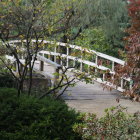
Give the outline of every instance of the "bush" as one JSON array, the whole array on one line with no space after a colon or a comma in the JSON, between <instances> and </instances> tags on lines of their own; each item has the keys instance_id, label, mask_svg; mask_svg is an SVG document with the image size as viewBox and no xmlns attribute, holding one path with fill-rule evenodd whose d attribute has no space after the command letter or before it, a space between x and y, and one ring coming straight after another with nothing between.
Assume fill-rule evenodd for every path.
<instances>
[{"instance_id":1,"label":"bush","mask_svg":"<svg viewBox=\"0 0 140 140\"><path fill-rule=\"evenodd\" d=\"M72 131L72 125L76 122L78 122L77 118L76 120L78 114L73 110L70 110L68 107L64 102L55 100L50 98L47 98L40 100L36 98L26 96L22 96L18 99L16 91L15 89L6 89L2 88L1 90L0 88L0 140L77 140L81 138Z\"/></svg>"},{"instance_id":2,"label":"bush","mask_svg":"<svg viewBox=\"0 0 140 140\"><path fill-rule=\"evenodd\" d=\"M140 115L139 113L135 113L132 117L132 115L128 115L124 110L126 110L122 107L118 106L119 107L114 107L105 110L106 114L105 116L99 119L97 118L95 114L87 114L89 115L82 114L80 117L80 118L83 122L84 123L79 123L74 125L74 131L79 133L82 136L83 140L140 140Z\"/></svg>"},{"instance_id":3,"label":"bush","mask_svg":"<svg viewBox=\"0 0 140 140\"><path fill-rule=\"evenodd\" d=\"M5 87L12 88L16 86L16 83L13 77L7 72L0 72L0 87Z\"/></svg>"}]
</instances>

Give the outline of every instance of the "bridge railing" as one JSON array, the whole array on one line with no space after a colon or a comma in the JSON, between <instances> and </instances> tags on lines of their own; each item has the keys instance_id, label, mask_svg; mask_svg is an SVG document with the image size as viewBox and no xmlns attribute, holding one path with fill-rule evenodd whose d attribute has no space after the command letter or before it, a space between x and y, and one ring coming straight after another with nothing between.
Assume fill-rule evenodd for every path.
<instances>
[{"instance_id":1,"label":"bridge railing","mask_svg":"<svg viewBox=\"0 0 140 140\"><path fill-rule=\"evenodd\" d=\"M118 65L122 65L122 67L125 63L125 61L119 59L102 53L92 50L85 48L79 47L81 46L72 45L65 43L60 42L48 41L44 40L43 43L42 40L38 40L38 42L41 42L44 44L43 48L38 54L42 56L42 59L47 57L49 59L55 62L56 63L59 63L60 61L58 62L58 57L60 57L64 59L67 67L72 64L74 66L77 61L80 65L80 69L78 69L82 72L86 72L90 74L91 70L90 68L94 68L94 72L103 71L103 73L100 78L93 79L101 83L103 83L109 86L111 86L122 92L125 91L125 87L124 86L127 81L129 84L129 88L132 88L132 86L130 83L131 79L129 78L121 77L120 80L120 84L116 86L109 82L105 79L106 75L105 71L109 71L107 72L113 77L115 73L115 66ZM22 43L22 47L26 41L14 40L15 41L10 41L10 44L16 45L18 43ZM86 59L83 54L87 54L90 56L94 56L94 59L90 60ZM59 51L58 47L65 47L65 53ZM101 62L101 58L104 61L108 61L109 63L109 65L105 65ZM76 52L77 51L81 52L77 55L72 55L71 51L72 52ZM48 49L48 45L52 45L53 51L52 49L50 50ZM36 44L36 40L32 40L32 44L33 46L35 42ZM87 67L87 69L85 71L84 66L85 64ZM61 62L60 65L63 65L61 60ZM71 63L70 62L71 60Z\"/></svg>"}]
</instances>

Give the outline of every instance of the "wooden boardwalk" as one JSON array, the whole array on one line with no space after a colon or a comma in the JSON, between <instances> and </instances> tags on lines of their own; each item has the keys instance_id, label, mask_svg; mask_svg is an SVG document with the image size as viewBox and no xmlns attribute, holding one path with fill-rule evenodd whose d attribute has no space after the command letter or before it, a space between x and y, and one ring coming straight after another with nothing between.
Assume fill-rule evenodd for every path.
<instances>
[{"instance_id":1,"label":"wooden boardwalk","mask_svg":"<svg viewBox=\"0 0 140 140\"><path fill-rule=\"evenodd\" d=\"M116 90L109 91L107 90L103 90L102 86L98 83L96 82L93 84L87 84L84 82L80 82L74 87L72 87L68 89L62 97L64 98L66 102L70 107L75 109L78 111L90 113L95 113L100 117L104 114L104 110L113 106L117 106L120 105L127 108L127 111L130 113L134 113L138 111L140 111L140 103L136 102L133 102L127 98L121 95L121 93ZM116 99L119 99L119 102L116 101Z\"/></svg>"},{"instance_id":2,"label":"wooden boardwalk","mask_svg":"<svg viewBox=\"0 0 140 140\"><path fill-rule=\"evenodd\" d=\"M75 87L72 87L68 88L66 92L62 95L62 97L70 107L75 109L78 111L90 113L95 113L100 117L104 114L104 110L113 106L117 106L120 105L127 108L128 112L130 113L134 113L138 111L140 111L140 103L136 102L134 102L123 96L122 96L120 92L116 90L108 91L107 89L103 90L103 88L100 83L94 82L94 84L86 84L85 82L81 82L81 81L77 83ZM47 64L45 64L43 73L50 74L48 75L53 75L54 71L54 69L51 65ZM39 63L36 63L35 66L38 70L39 68ZM68 72L68 75L74 75L70 72ZM116 99L119 99L119 102L116 101Z\"/></svg>"}]
</instances>

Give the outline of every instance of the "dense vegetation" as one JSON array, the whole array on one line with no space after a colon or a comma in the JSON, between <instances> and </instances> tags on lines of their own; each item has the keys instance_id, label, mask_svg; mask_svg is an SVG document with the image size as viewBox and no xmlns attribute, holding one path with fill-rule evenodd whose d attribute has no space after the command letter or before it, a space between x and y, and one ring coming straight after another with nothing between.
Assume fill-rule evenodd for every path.
<instances>
[{"instance_id":1,"label":"dense vegetation","mask_svg":"<svg viewBox=\"0 0 140 140\"><path fill-rule=\"evenodd\" d=\"M131 17L131 24L130 28L127 29L127 33L130 35L125 38L126 42L125 48L126 50L126 65L123 67L119 67L117 73L119 77L123 76L127 78L130 77L131 79L132 89L125 92L125 94L138 101L140 101L139 97L140 93L140 0L130 0L130 3L128 7L129 16Z\"/></svg>"},{"instance_id":2,"label":"dense vegetation","mask_svg":"<svg viewBox=\"0 0 140 140\"><path fill-rule=\"evenodd\" d=\"M140 136L140 116L139 112L135 113L134 115L130 115L127 113L125 108L119 106L110 108L105 110L106 114L103 118L97 118L95 114L81 114L77 113L73 110L69 109L67 105L63 102L48 97L41 100L35 99L37 98L29 97L24 95L19 98L16 96L17 92L15 89L1 88L0 91L0 139L3 140L40 140L38 139L45 140L81 140L79 139L88 140L102 140L100 139L109 140L111 139L116 140L127 140L125 139L139 140Z\"/></svg>"},{"instance_id":3,"label":"dense vegetation","mask_svg":"<svg viewBox=\"0 0 140 140\"><path fill-rule=\"evenodd\" d=\"M119 107L114 107L105 110L106 114L105 116L99 119L97 118L95 114L89 114L87 115L83 114L79 117L82 121L83 122L79 124L75 124L74 129L77 132L81 135L83 140L139 140L140 138L140 114L139 112L134 114L135 115L130 115L127 113L125 108L118 106Z\"/></svg>"},{"instance_id":4,"label":"dense vegetation","mask_svg":"<svg viewBox=\"0 0 140 140\"><path fill-rule=\"evenodd\" d=\"M10 87L8 88L16 87L16 82L13 77L12 77L10 73L0 72L0 87Z\"/></svg>"},{"instance_id":5,"label":"dense vegetation","mask_svg":"<svg viewBox=\"0 0 140 140\"><path fill-rule=\"evenodd\" d=\"M32 97L24 96L24 95L19 98L17 98L17 92L15 89L1 88L0 91L0 139L3 140L68 140L66 139L72 140L76 140L81 139L73 132L72 127L75 122L78 122L77 118L78 114L73 110L69 109L67 105L64 102L55 100L50 98L46 98L42 100L38 100L38 99Z\"/></svg>"}]
</instances>

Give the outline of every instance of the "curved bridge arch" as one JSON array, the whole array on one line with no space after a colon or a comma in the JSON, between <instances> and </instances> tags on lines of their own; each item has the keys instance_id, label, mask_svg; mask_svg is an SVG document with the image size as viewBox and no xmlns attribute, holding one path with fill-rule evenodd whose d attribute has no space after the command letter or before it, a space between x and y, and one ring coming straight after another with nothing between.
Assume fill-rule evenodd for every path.
<instances>
[{"instance_id":1,"label":"curved bridge arch","mask_svg":"<svg viewBox=\"0 0 140 140\"><path fill-rule=\"evenodd\" d=\"M90 68L93 67L96 73L98 70L103 71L107 71L112 75L112 79L115 72L115 65L124 65L125 63L125 61L121 60L116 58L99 52L92 50L80 47L81 46L72 45L65 43L60 42L48 41L44 40L43 43L42 40L38 40L38 42L41 42L44 44L44 47L38 53L37 58L40 61L45 61L49 62L49 60L51 60L50 63L55 66L58 67L64 64L57 64L57 57L60 56L60 57L65 59L66 61L66 66L67 68L70 64L70 60L72 64L73 62L73 66L77 61L80 65L80 67L79 71L84 72L90 74ZM125 91L124 87L124 83L128 81L131 89L132 87L130 83L131 79L129 78L124 78L120 77L120 86L116 86L109 82L105 79L105 73L103 73L102 76L98 77L95 79L97 82L105 84L114 88L121 92ZM15 46L20 43L22 47L26 41L17 40L14 40L9 42L11 45L15 45ZM90 61L83 57L83 54L86 53L91 56L94 56L94 60ZM66 53L64 53L58 52L58 46L65 47ZM100 60L101 59L102 59L109 62L109 65L107 66L99 62ZM53 50L48 50L45 46L50 45L54 45ZM79 51L81 56L75 56L70 52L77 52L75 51ZM32 46L35 42L36 44L36 40L32 40ZM88 66L85 72L84 65ZM52 61L52 59L54 61L54 65ZM48 58L46 58L46 56L47 54ZM23 55L22 58L23 59L24 59ZM53 59L50 58L53 57Z\"/></svg>"}]
</instances>

